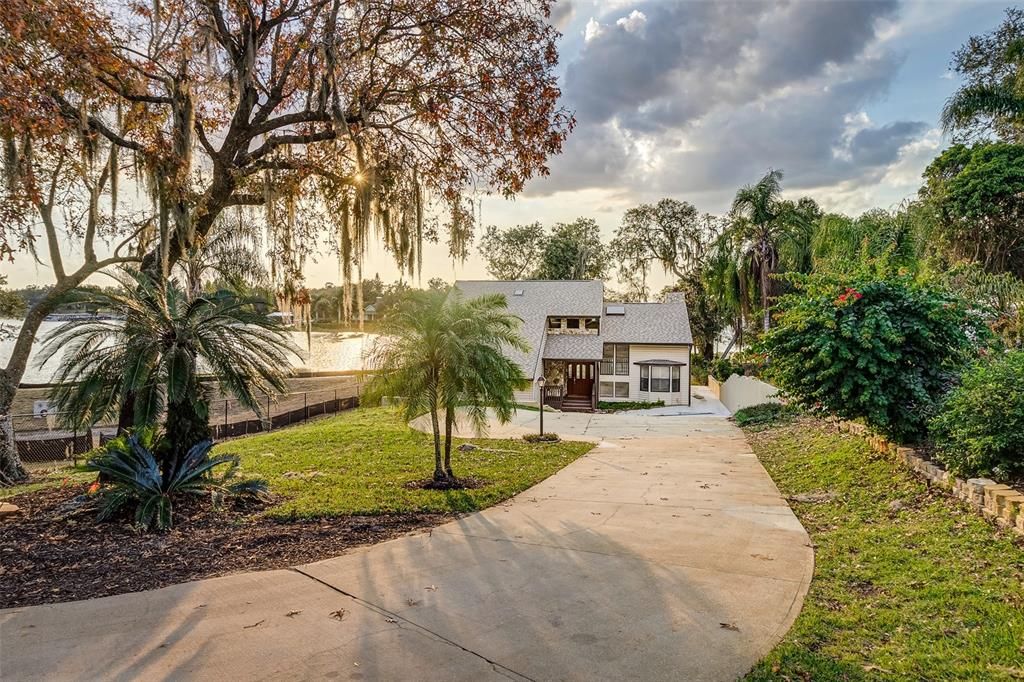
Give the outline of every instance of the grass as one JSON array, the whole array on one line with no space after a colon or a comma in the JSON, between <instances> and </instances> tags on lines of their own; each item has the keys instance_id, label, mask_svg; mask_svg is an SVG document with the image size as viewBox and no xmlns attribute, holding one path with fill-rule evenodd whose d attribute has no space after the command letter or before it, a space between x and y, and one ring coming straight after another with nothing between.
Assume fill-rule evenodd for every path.
<instances>
[{"instance_id":1,"label":"grass","mask_svg":"<svg viewBox=\"0 0 1024 682\"><path fill-rule=\"evenodd\" d=\"M1024 552L1016 535L992 526L959 502L917 480L888 456L875 454L860 437L836 433L817 420L802 419L748 426L746 432L756 453L784 495L830 492L834 497L822 503L790 503L815 544L815 574L801 614L782 642L748 675L747 680L977 679L994 680L1024 678Z\"/></svg>"},{"instance_id":2,"label":"grass","mask_svg":"<svg viewBox=\"0 0 1024 682\"><path fill-rule=\"evenodd\" d=\"M37 476L31 482L8 487L0 487L0 500L43 489L57 487L64 485L84 483L95 479L96 473L86 471L80 467L67 466L55 469L44 474L41 478Z\"/></svg>"},{"instance_id":3,"label":"grass","mask_svg":"<svg viewBox=\"0 0 1024 682\"><path fill-rule=\"evenodd\" d=\"M432 436L409 429L394 408L363 408L322 420L263 435L247 437L218 445L215 452L239 454L244 475L266 478L272 491L284 499L267 513L280 518L309 517L400 512L467 512L491 506L541 481L588 451L592 444L574 442L531 444L521 440L468 440L481 449L465 452L452 451L452 463L457 476L484 480L486 484L475 489L442 491L407 488L407 484L430 477L433 471Z\"/></svg>"}]
</instances>

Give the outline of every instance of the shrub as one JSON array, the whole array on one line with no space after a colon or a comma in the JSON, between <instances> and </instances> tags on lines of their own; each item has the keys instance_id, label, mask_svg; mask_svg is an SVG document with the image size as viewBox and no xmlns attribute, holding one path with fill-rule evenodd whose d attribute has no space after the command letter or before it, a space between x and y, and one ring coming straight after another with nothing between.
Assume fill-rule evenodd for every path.
<instances>
[{"instance_id":1,"label":"shrub","mask_svg":"<svg viewBox=\"0 0 1024 682\"><path fill-rule=\"evenodd\" d=\"M99 489L100 501L99 521L109 519L127 507L134 508L135 523L144 529L154 526L161 531L171 527L173 520L173 503L175 498L186 494L211 495L215 505L227 497L243 495L262 496L268 494L265 481L254 479L233 481L239 460L235 455L210 456L212 441L205 441L195 445L185 455L165 476L154 450L166 446L149 430L143 430L138 433L117 438L109 442L104 452L88 462L87 469L98 472L104 483ZM213 470L226 465L222 473L215 475Z\"/></svg>"},{"instance_id":2,"label":"shrub","mask_svg":"<svg viewBox=\"0 0 1024 682\"><path fill-rule=\"evenodd\" d=\"M754 354L745 350L733 353L727 357L714 359L710 364L709 373L719 381L724 383L733 373L741 376L758 376L763 372L765 357L760 354Z\"/></svg>"},{"instance_id":3,"label":"shrub","mask_svg":"<svg viewBox=\"0 0 1024 682\"><path fill-rule=\"evenodd\" d=\"M691 381L693 385L706 385L709 371L709 361L702 355L691 355Z\"/></svg>"},{"instance_id":4,"label":"shrub","mask_svg":"<svg viewBox=\"0 0 1024 682\"><path fill-rule=\"evenodd\" d=\"M956 375L973 356L974 346L983 333L984 325L970 313L962 302L943 291L900 274L881 280L866 274L843 276L830 275L788 276L797 291L781 298L775 326L761 341L768 358L769 379L794 401L809 407L820 408L843 419L863 418L869 426L899 441L922 436L940 398L952 384Z\"/></svg>"},{"instance_id":5,"label":"shrub","mask_svg":"<svg viewBox=\"0 0 1024 682\"><path fill-rule=\"evenodd\" d=\"M654 402L644 401L599 401L597 405L598 409L611 412L633 410L648 409L660 407L665 407L664 400L652 401Z\"/></svg>"},{"instance_id":6,"label":"shrub","mask_svg":"<svg viewBox=\"0 0 1024 682\"><path fill-rule=\"evenodd\" d=\"M560 437L554 433L546 433L542 434L536 433L532 433L523 435L523 440L529 443L551 443L560 441Z\"/></svg>"},{"instance_id":7,"label":"shrub","mask_svg":"<svg viewBox=\"0 0 1024 682\"><path fill-rule=\"evenodd\" d=\"M799 406L790 404L774 403L763 403L742 409L736 412L733 417L737 424L742 427L772 423L782 423L790 421L802 412Z\"/></svg>"},{"instance_id":8,"label":"shrub","mask_svg":"<svg viewBox=\"0 0 1024 682\"><path fill-rule=\"evenodd\" d=\"M961 385L951 392L931 424L931 431L938 447L937 457L954 473L967 476L988 475L1004 478L1024 474L1024 351L1014 351L994 358L977 363L963 375Z\"/></svg>"},{"instance_id":9,"label":"shrub","mask_svg":"<svg viewBox=\"0 0 1024 682\"><path fill-rule=\"evenodd\" d=\"M710 363L709 374L721 383L725 381L734 374L745 375L745 368L743 363L737 361L734 356L722 358L717 358Z\"/></svg>"}]
</instances>

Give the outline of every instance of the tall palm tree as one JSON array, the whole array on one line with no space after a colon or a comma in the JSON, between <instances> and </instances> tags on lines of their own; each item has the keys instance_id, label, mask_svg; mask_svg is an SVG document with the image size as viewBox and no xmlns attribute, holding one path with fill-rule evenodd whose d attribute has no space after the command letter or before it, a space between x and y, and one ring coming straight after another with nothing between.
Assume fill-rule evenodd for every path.
<instances>
[{"instance_id":1,"label":"tall palm tree","mask_svg":"<svg viewBox=\"0 0 1024 682\"><path fill-rule=\"evenodd\" d=\"M512 392L528 381L517 364L505 356L504 349L527 350L527 344L519 332L521 320L508 312L505 296L489 295L466 301L456 289L446 291L428 290L407 293L386 321L382 336L371 354L369 365L376 373L366 392L367 400L376 400L384 396L402 396L407 420L428 412L431 418L435 460L434 481L454 481L451 463L452 432L458 408L462 408L472 424L480 431L487 425L487 408L493 409L499 422L506 423L516 409ZM444 410L444 441L442 449L440 413Z\"/></svg>"},{"instance_id":2,"label":"tall palm tree","mask_svg":"<svg viewBox=\"0 0 1024 682\"><path fill-rule=\"evenodd\" d=\"M282 328L259 311L254 302L224 291L211 296L190 297L174 282L157 284L145 274L124 272L119 279L124 293L97 292L92 303L125 314L125 321L103 319L66 322L45 338L39 363L61 355L51 398L68 423L87 426L117 415L128 398L135 427L154 425L166 414L164 428L170 446L163 463L168 470L195 444L210 438L208 389L201 381L203 371L210 373L224 391L258 414L262 413L260 394L284 392L287 367L296 351Z\"/></svg>"},{"instance_id":3,"label":"tall palm tree","mask_svg":"<svg viewBox=\"0 0 1024 682\"><path fill-rule=\"evenodd\" d=\"M236 292L247 292L270 286L270 274L260 253L261 243L260 228L240 213L236 219L231 219L225 215L218 219L210 233L204 238L198 239L184 255L177 266L183 276L186 291L193 299L201 294L205 280L211 277L223 283Z\"/></svg>"},{"instance_id":4,"label":"tall palm tree","mask_svg":"<svg viewBox=\"0 0 1024 682\"><path fill-rule=\"evenodd\" d=\"M771 275L777 272L784 254L794 263L809 264L810 232L818 210L813 201L804 198L797 203L781 200L783 171L770 169L766 175L755 184L742 187L735 196L732 208L735 219L731 229L733 240L742 243L740 253L759 289L764 331L770 328Z\"/></svg>"}]
</instances>

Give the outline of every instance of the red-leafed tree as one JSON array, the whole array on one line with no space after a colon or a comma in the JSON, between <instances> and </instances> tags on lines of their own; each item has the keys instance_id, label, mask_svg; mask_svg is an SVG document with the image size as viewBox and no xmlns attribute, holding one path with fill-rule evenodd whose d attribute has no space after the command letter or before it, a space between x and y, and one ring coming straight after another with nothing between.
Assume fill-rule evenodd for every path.
<instances>
[{"instance_id":1,"label":"red-leafed tree","mask_svg":"<svg viewBox=\"0 0 1024 682\"><path fill-rule=\"evenodd\" d=\"M347 282L372 237L380 238L403 267L413 271L421 261L422 242L446 231L453 255L464 255L474 222L463 200L467 191L484 189L515 195L531 177L546 173L546 158L559 152L573 120L561 106L555 76L557 31L548 23L550 0L155 0L151 3L48 0L7 0L0 16L0 130L10 159L21 159L50 140L72 140L79 148L109 150L113 183L119 173L148 189L155 235L141 267L159 279L210 230L225 208L260 207L283 256L282 271L291 272L290 256L307 248L312 228L329 226L336 236ZM6 211L32 210L39 197L39 183L18 182L18 164L8 164L9 196ZM24 244L11 221L0 221L0 252L10 252ZM9 411L12 388L0 392L0 416ZM10 459L13 443L0 444Z\"/></svg>"}]
</instances>

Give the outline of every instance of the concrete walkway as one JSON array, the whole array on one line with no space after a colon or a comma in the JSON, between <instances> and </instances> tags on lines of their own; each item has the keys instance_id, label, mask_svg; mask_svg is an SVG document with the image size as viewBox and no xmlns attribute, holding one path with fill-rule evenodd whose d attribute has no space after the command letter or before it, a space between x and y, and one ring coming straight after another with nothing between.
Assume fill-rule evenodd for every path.
<instances>
[{"instance_id":1,"label":"concrete walkway","mask_svg":"<svg viewBox=\"0 0 1024 682\"><path fill-rule=\"evenodd\" d=\"M731 680L744 673L784 634L799 610L812 573L813 556L806 535L736 427L721 418L609 415L559 415L557 431L600 441L591 453L511 501L437 528L294 569L226 576L147 592L72 603L0 611L0 679L253 679L480 680L486 679L583 680ZM525 422L494 430L510 434L532 426Z\"/></svg>"}]
</instances>

